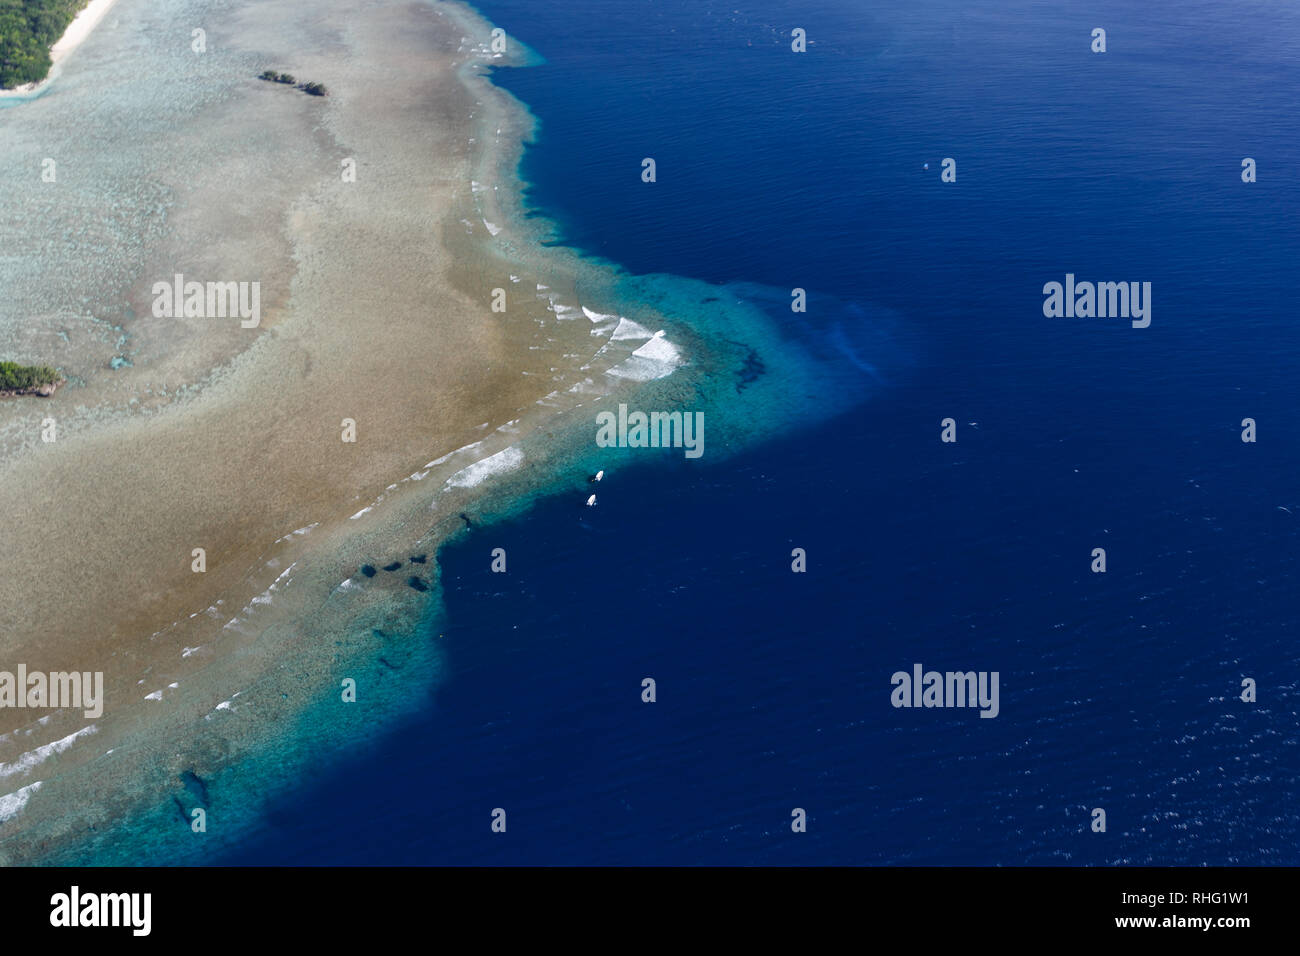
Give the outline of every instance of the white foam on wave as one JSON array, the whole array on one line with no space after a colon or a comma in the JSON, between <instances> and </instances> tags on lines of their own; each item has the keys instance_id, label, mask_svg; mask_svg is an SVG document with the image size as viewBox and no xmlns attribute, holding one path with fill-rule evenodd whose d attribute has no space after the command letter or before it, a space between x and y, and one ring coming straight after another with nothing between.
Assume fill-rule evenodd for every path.
<instances>
[{"instance_id":1,"label":"white foam on wave","mask_svg":"<svg viewBox=\"0 0 1300 956\"><path fill-rule=\"evenodd\" d=\"M646 382L668 376L674 369L659 363L638 358L632 357L607 370L606 374L612 377L637 382Z\"/></svg>"},{"instance_id":2,"label":"white foam on wave","mask_svg":"<svg viewBox=\"0 0 1300 956\"><path fill-rule=\"evenodd\" d=\"M658 361L671 362L677 365L682 364L680 352L676 346L665 338L664 330L658 330L650 340L633 352L634 356L653 359Z\"/></svg>"},{"instance_id":3,"label":"white foam on wave","mask_svg":"<svg viewBox=\"0 0 1300 956\"><path fill-rule=\"evenodd\" d=\"M591 334L595 336L604 336L624 321L622 317L617 315L596 312L582 305L582 311L593 325Z\"/></svg>"},{"instance_id":4,"label":"white foam on wave","mask_svg":"<svg viewBox=\"0 0 1300 956\"><path fill-rule=\"evenodd\" d=\"M446 462L452 458L463 453L472 451L482 445L484 441L480 440L456 449L438 458L428 462L423 466L423 470L413 473L400 481L389 485L371 504L352 515L349 520L355 520L364 516L385 500L387 494L406 482L423 480L429 473L431 469ZM498 427L497 431L512 431L511 427L519 420L515 420ZM478 428L486 428L489 423L484 421ZM267 603L256 600L252 603Z\"/></svg>"},{"instance_id":5,"label":"white foam on wave","mask_svg":"<svg viewBox=\"0 0 1300 956\"><path fill-rule=\"evenodd\" d=\"M660 330L649 341L634 351L630 357L607 371L607 375L631 381L647 381L668 376L684 363L676 346L663 337L664 333Z\"/></svg>"},{"instance_id":6,"label":"white foam on wave","mask_svg":"<svg viewBox=\"0 0 1300 956\"><path fill-rule=\"evenodd\" d=\"M501 232L502 228L484 219L483 222L488 231L491 236L495 236Z\"/></svg>"},{"instance_id":7,"label":"white foam on wave","mask_svg":"<svg viewBox=\"0 0 1300 956\"><path fill-rule=\"evenodd\" d=\"M610 338L614 341L638 338L643 339L648 339L652 337L652 333L646 328L638 323L622 317Z\"/></svg>"},{"instance_id":8,"label":"white foam on wave","mask_svg":"<svg viewBox=\"0 0 1300 956\"><path fill-rule=\"evenodd\" d=\"M589 369L594 362L610 351L623 352L628 348L626 344L614 344L637 340L652 340L654 337L648 329L636 322L621 317L613 333L605 343L591 357L591 361L583 366L583 370ZM662 331L654 335L662 336Z\"/></svg>"},{"instance_id":9,"label":"white foam on wave","mask_svg":"<svg viewBox=\"0 0 1300 956\"><path fill-rule=\"evenodd\" d=\"M446 482L447 487L467 488L476 486L489 477L516 469L523 461L523 451L511 445L502 451L481 460L455 473Z\"/></svg>"},{"instance_id":10,"label":"white foam on wave","mask_svg":"<svg viewBox=\"0 0 1300 956\"><path fill-rule=\"evenodd\" d=\"M42 781L37 781L12 793L0 797L0 823L7 821L23 810L30 798L42 785Z\"/></svg>"},{"instance_id":11,"label":"white foam on wave","mask_svg":"<svg viewBox=\"0 0 1300 956\"><path fill-rule=\"evenodd\" d=\"M237 698L243 691L234 694L230 700L223 701L217 704L212 711L205 715L205 721L210 721L218 711L229 711L233 713L233 706L234 698Z\"/></svg>"},{"instance_id":12,"label":"white foam on wave","mask_svg":"<svg viewBox=\"0 0 1300 956\"><path fill-rule=\"evenodd\" d=\"M274 543L278 544L283 542L294 536L301 536L305 535L318 526L320 522L316 522L304 527L293 531L277 539Z\"/></svg>"},{"instance_id":13,"label":"white foam on wave","mask_svg":"<svg viewBox=\"0 0 1300 956\"><path fill-rule=\"evenodd\" d=\"M275 592L277 588L286 578L296 566L297 561L288 567L260 594L254 597L247 606L244 607L241 613L248 614L253 610L255 606L271 603L271 595Z\"/></svg>"},{"instance_id":14,"label":"white foam on wave","mask_svg":"<svg viewBox=\"0 0 1300 956\"><path fill-rule=\"evenodd\" d=\"M84 736L96 733L98 729L96 724L91 724L57 741L43 745L23 754L12 763L0 764L0 779L29 771L52 755L60 753L68 749L75 741Z\"/></svg>"},{"instance_id":15,"label":"white foam on wave","mask_svg":"<svg viewBox=\"0 0 1300 956\"><path fill-rule=\"evenodd\" d=\"M469 451L481 445L481 440L454 450L430 462L426 463L425 468L428 469L444 463L454 456L462 452ZM482 425L477 427L485 427L487 423Z\"/></svg>"}]
</instances>

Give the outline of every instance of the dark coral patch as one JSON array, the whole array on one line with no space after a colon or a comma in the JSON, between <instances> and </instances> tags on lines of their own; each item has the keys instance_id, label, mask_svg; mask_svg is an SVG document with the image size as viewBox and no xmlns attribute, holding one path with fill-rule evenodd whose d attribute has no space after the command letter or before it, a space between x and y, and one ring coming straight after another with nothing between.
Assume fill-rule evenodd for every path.
<instances>
[{"instance_id":1,"label":"dark coral patch","mask_svg":"<svg viewBox=\"0 0 1300 956\"><path fill-rule=\"evenodd\" d=\"M204 807L208 806L208 793L205 781L192 770L185 770L178 776L186 788Z\"/></svg>"}]
</instances>

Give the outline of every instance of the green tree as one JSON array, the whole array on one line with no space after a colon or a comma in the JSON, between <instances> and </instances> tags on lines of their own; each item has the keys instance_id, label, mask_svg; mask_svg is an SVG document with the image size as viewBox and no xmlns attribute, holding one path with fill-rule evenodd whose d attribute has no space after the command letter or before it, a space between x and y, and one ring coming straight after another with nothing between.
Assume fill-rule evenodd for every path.
<instances>
[{"instance_id":1,"label":"green tree","mask_svg":"<svg viewBox=\"0 0 1300 956\"><path fill-rule=\"evenodd\" d=\"M62 35L74 18L90 0L0 0L0 88L8 88L42 80L46 77L51 65L49 49Z\"/></svg>"},{"instance_id":2,"label":"green tree","mask_svg":"<svg viewBox=\"0 0 1300 956\"><path fill-rule=\"evenodd\" d=\"M27 389L59 381L59 375L56 370L47 366L21 366L14 362L0 361L0 390L16 390Z\"/></svg>"}]
</instances>

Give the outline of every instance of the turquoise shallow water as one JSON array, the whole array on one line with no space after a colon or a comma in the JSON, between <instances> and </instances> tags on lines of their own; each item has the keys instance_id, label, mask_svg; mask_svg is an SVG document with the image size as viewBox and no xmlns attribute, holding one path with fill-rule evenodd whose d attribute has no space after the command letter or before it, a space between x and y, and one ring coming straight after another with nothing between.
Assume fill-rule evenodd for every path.
<instances>
[{"instance_id":1,"label":"turquoise shallow water","mask_svg":"<svg viewBox=\"0 0 1300 956\"><path fill-rule=\"evenodd\" d=\"M103 865L211 862L235 858L270 835L306 827L327 846L353 842L339 837L335 822L310 807L319 786L332 790L344 779L347 793L368 786L372 773L356 774L355 762L410 733L442 735L423 723L436 712L458 628L441 604L448 567L438 551L435 571L410 566L438 585L424 601L401 589L396 593L384 628L374 627L370 618L352 622L344 605L321 615L319 639L329 643L329 627L342 628L355 643L334 669L334 680L354 678L362 694L356 706L342 704L338 693L326 691L272 737L216 773L202 776L202 800L178 777L169 796L147 810L129 814L110 829L49 862ZM815 366L811 359L791 350L755 312L743 311L712 331L726 337L726 346L709 350L707 368L691 368L640 390L640 407L699 410L706 416L706 459L716 462L789 429L827 398L803 372ZM456 535L454 553L468 549L484 561L502 530L532 522L538 509L563 509L565 528L596 532L612 507L616 514L628 504L617 497L618 479L644 470L645 449L600 449L594 442L596 412L618 407L613 399L599 402L520 442L530 469L487 483L469 511L473 526ZM699 301L701 292L727 292L689 280L649 277L628 280L618 293L679 315L687 298ZM201 804L207 812L211 828L201 837L189 833L185 815ZM673 471L681 471L688 461L678 449L655 452ZM602 496L598 509L580 506L593 486ZM596 487L586 479L599 468L611 477ZM611 580L595 581L597 592L613 587ZM305 798L307 807L301 814L294 808ZM427 795L436 802L436 787Z\"/></svg>"}]
</instances>

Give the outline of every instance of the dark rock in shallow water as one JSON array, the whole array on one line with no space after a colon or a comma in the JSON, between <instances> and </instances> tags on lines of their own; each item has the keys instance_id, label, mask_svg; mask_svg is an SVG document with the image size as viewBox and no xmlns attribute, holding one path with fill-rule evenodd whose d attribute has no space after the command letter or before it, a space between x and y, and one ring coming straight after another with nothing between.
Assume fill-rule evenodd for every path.
<instances>
[{"instance_id":1,"label":"dark rock in shallow water","mask_svg":"<svg viewBox=\"0 0 1300 956\"><path fill-rule=\"evenodd\" d=\"M179 815L182 821L188 826L192 823L192 817L182 802L179 797L173 796L173 800L176 806Z\"/></svg>"},{"instance_id":2,"label":"dark rock in shallow water","mask_svg":"<svg viewBox=\"0 0 1300 956\"><path fill-rule=\"evenodd\" d=\"M468 515L463 512L458 515L465 523L467 527L472 528L474 527L473 523Z\"/></svg>"},{"instance_id":3,"label":"dark rock in shallow water","mask_svg":"<svg viewBox=\"0 0 1300 956\"><path fill-rule=\"evenodd\" d=\"M195 773L191 770L186 770L179 775L179 779L183 782L186 788L205 808L208 804L208 793L205 782Z\"/></svg>"},{"instance_id":4,"label":"dark rock in shallow water","mask_svg":"<svg viewBox=\"0 0 1300 956\"><path fill-rule=\"evenodd\" d=\"M420 592L425 592L429 589L427 584L420 578L416 576L411 576L408 580L408 585L412 588Z\"/></svg>"},{"instance_id":5,"label":"dark rock in shallow water","mask_svg":"<svg viewBox=\"0 0 1300 956\"><path fill-rule=\"evenodd\" d=\"M362 574L369 578L375 576L376 570L372 565L366 564L360 568Z\"/></svg>"},{"instance_id":6,"label":"dark rock in shallow water","mask_svg":"<svg viewBox=\"0 0 1300 956\"><path fill-rule=\"evenodd\" d=\"M384 566L383 570L387 572L392 572L402 567L402 561L396 561Z\"/></svg>"},{"instance_id":7,"label":"dark rock in shallow water","mask_svg":"<svg viewBox=\"0 0 1300 956\"><path fill-rule=\"evenodd\" d=\"M409 560L413 563L417 563L422 564L426 563L427 558L427 554L418 554L420 555L411 556Z\"/></svg>"}]
</instances>

